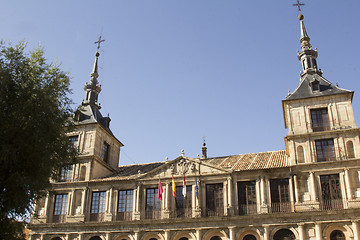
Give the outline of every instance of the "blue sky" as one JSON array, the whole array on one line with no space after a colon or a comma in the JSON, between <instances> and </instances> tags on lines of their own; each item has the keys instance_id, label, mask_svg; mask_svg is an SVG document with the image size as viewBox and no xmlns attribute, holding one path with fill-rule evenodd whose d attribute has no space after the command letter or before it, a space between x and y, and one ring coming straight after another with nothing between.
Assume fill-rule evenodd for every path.
<instances>
[{"instance_id":1,"label":"blue sky","mask_svg":"<svg viewBox=\"0 0 360 240\"><path fill-rule=\"evenodd\" d=\"M84 97L83 86L90 78L96 47L94 43L100 35L106 40L102 45L99 61L99 80L103 88L99 98L103 115L110 114L112 131L124 145L121 152L120 165L162 161L167 157L173 159L179 156L183 148L187 157L194 157L201 152L202 139L205 135L210 157L285 149L283 137L288 133L284 126L281 102L289 90L293 91L299 82L300 63L295 52L300 49L299 37L300 30L296 7L291 6L296 0L265 1L227 0L155 0L79 1L1 0L0 17L0 31L2 39L16 43L21 40L28 41L28 50L42 44L49 62L59 61L63 70L68 71L72 81L74 107L80 103ZM360 38L359 18L360 0L336 1L320 0L312 1L306 0L303 8L304 20L313 47L319 49L318 65L324 72L324 77L343 88L355 91L353 106L357 125L360 118L359 114Z\"/></svg>"}]
</instances>

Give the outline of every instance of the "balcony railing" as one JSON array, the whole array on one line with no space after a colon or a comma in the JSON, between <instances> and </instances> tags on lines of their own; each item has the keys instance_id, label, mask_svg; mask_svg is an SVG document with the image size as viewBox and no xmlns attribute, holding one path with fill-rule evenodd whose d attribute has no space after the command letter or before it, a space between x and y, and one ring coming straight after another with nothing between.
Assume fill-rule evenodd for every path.
<instances>
[{"instance_id":1,"label":"balcony railing","mask_svg":"<svg viewBox=\"0 0 360 240\"><path fill-rule=\"evenodd\" d=\"M182 209L177 209L171 212L170 217L173 218L192 218L192 209L190 208L180 208Z\"/></svg>"},{"instance_id":2,"label":"balcony railing","mask_svg":"<svg viewBox=\"0 0 360 240\"><path fill-rule=\"evenodd\" d=\"M91 213L90 216L90 221L99 222L100 222L104 221L105 215L104 213Z\"/></svg>"},{"instance_id":3,"label":"balcony railing","mask_svg":"<svg viewBox=\"0 0 360 240\"><path fill-rule=\"evenodd\" d=\"M224 216L224 208L222 207L216 207L214 208L207 208L205 211L205 216L207 217L220 216Z\"/></svg>"},{"instance_id":4,"label":"balcony railing","mask_svg":"<svg viewBox=\"0 0 360 240\"><path fill-rule=\"evenodd\" d=\"M257 214L257 205L255 204L240 204L239 207L239 215L248 215Z\"/></svg>"},{"instance_id":5,"label":"balcony railing","mask_svg":"<svg viewBox=\"0 0 360 240\"><path fill-rule=\"evenodd\" d=\"M321 201L320 206L321 210L332 210L343 209L343 200L341 199L326 199Z\"/></svg>"},{"instance_id":6,"label":"balcony railing","mask_svg":"<svg viewBox=\"0 0 360 240\"><path fill-rule=\"evenodd\" d=\"M161 219L161 210L146 210L145 213L145 219Z\"/></svg>"},{"instance_id":7,"label":"balcony railing","mask_svg":"<svg viewBox=\"0 0 360 240\"><path fill-rule=\"evenodd\" d=\"M277 212L291 212L292 210L292 203L290 202L278 202L276 203L271 203L271 211L272 213Z\"/></svg>"},{"instance_id":8,"label":"balcony railing","mask_svg":"<svg viewBox=\"0 0 360 240\"><path fill-rule=\"evenodd\" d=\"M66 222L66 215L53 215L53 222L56 223L62 223Z\"/></svg>"},{"instance_id":9,"label":"balcony railing","mask_svg":"<svg viewBox=\"0 0 360 240\"><path fill-rule=\"evenodd\" d=\"M116 220L121 221L131 221L132 219L132 212L117 212L116 219Z\"/></svg>"}]
</instances>

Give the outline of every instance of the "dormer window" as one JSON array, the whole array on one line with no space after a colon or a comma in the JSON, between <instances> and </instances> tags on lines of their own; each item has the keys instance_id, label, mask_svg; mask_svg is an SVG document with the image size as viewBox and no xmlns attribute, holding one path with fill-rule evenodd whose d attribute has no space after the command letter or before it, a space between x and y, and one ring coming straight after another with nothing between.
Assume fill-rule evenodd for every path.
<instances>
[{"instance_id":1,"label":"dormer window","mask_svg":"<svg viewBox=\"0 0 360 240\"><path fill-rule=\"evenodd\" d=\"M104 162L108 162L110 147L110 145L108 143L104 142L103 147L102 154L102 158Z\"/></svg>"},{"instance_id":2,"label":"dormer window","mask_svg":"<svg viewBox=\"0 0 360 240\"><path fill-rule=\"evenodd\" d=\"M315 79L311 82L310 83L313 93L315 91L320 91L320 88L319 81Z\"/></svg>"}]
</instances>

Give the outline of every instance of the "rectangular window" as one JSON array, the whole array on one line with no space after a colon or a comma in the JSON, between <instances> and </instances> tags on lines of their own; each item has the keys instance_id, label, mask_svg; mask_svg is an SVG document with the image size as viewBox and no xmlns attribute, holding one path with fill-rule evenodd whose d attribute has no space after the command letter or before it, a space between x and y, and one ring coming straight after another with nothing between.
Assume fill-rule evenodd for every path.
<instances>
[{"instance_id":1,"label":"rectangular window","mask_svg":"<svg viewBox=\"0 0 360 240\"><path fill-rule=\"evenodd\" d=\"M290 212L291 210L291 205L289 193L289 179L272 179L274 180L270 180L271 200L271 208L272 212Z\"/></svg>"},{"instance_id":2,"label":"rectangular window","mask_svg":"<svg viewBox=\"0 0 360 240\"><path fill-rule=\"evenodd\" d=\"M257 212L256 191L256 182L254 181L244 181L242 182L238 182L238 192L239 210L239 215L256 214Z\"/></svg>"},{"instance_id":3,"label":"rectangular window","mask_svg":"<svg viewBox=\"0 0 360 240\"><path fill-rule=\"evenodd\" d=\"M66 220L67 208L68 198L68 194L56 194L55 197L54 209L53 216L53 222L65 222Z\"/></svg>"},{"instance_id":4,"label":"rectangular window","mask_svg":"<svg viewBox=\"0 0 360 240\"><path fill-rule=\"evenodd\" d=\"M104 219L105 208L106 202L106 192L104 191L99 191L97 192L92 192L91 206L90 217L90 221L103 221Z\"/></svg>"},{"instance_id":5,"label":"rectangular window","mask_svg":"<svg viewBox=\"0 0 360 240\"><path fill-rule=\"evenodd\" d=\"M317 160L318 162L331 161L335 161L336 159L334 145L334 140L332 139L325 139L321 140L317 140L315 141L316 149Z\"/></svg>"},{"instance_id":6,"label":"rectangular window","mask_svg":"<svg viewBox=\"0 0 360 240\"><path fill-rule=\"evenodd\" d=\"M192 186L186 186L186 195L184 198L183 191L183 187L181 186L177 187L176 188L176 193L175 206L174 217L181 218L185 217L186 218L191 218L192 216Z\"/></svg>"},{"instance_id":7,"label":"rectangular window","mask_svg":"<svg viewBox=\"0 0 360 240\"><path fill-rule=\"evenodd\" d=\"M108 162L110 146L108 143L104 142L103 144L102 157L102 158L104 162Z\"/></svg>"},{"instance_id":8,"label":"rectangular window","mask_svg":"<svg viewBox=\"0 0 360 240\"><path fill-rule=\"evenodd\" d=\"M148 219L160 219L161 215L161 202L159 198L158 197L158 189L156 188L150 188L146 189L146 207L145 205L146 210L145 217Z\"/></svg>"},{"instance_id":9,"label":"rectangular window","mask_svg":"<svg viewBox=\"0 0 360 240\"><path fill-rule=\"evenodd\" d=\"M72 180L73 176L73 165L69 165L64 167L61 169L60 177L60 181L67 182Z\"/></svg>"},{"instance_id":10,"label":"rectangular window","mask_svg":"<svg viewBox=\"0 0 360 240\"><path fill-rule=\"evenodd\" d=\"M206 216L223 216L224 214L223 190L223 185L224 184L221 183L217 184L207 184L206 187Z\"/></svg>"},{"instance_id":11,"label":"rectangular window","mask_svg":"<svg viewBox=\"0 0 360 240\"><path fill-rule=\"evenodd\" d=\"M120 220L132 220L133 202L133 190L119 190L118 197L118 208L117 219Z\"/></svg>"},{"instance_id":12,"label":"rectangular window","mask_svg":"<svg viewBox=\"0 0 360 240\"><path fill-rule=\"evenodd\" d=\"M72 146L76 148L78 145L78 137L76 134L75 136L71 136L69 137L69 141L71 145Z\"/></svg>"},{"instance_id":13,"label":"rectangular window","mask_svg":"<svg viewBox=\"0 0 360 240\"><path fill-rule=\"evenodd\" d=\"M328 116L328 112L327 108L322 108L318 109L312 109L310 110L312 123L312 128L314 132L331 130L330 129L329 119Z\"/></svg>"},{"instance_id":14,"label":"rectangular window","mask_svg":"<svg viewBox=\"0 0 360 240\"><path fill-rule=\"evenodd\" d=\"M342 197L341 192L339 175L337 174L333 174L331 175L326 175L320 176L321 187L322 197L322 202L321 206L323 210L338 209L342 209L343 207Z\"/></svg>"},{"instance_id":15,"label":"rectangular window","mask_svg":"<svg viewBox=\"0 0 360 240\"><path fill-rule=\"evenodd\" d=\"M55 195L54 213L54 215L65 215L67 214L67 210L68 194L59 194Z\"/></svg>"}]
</instances>

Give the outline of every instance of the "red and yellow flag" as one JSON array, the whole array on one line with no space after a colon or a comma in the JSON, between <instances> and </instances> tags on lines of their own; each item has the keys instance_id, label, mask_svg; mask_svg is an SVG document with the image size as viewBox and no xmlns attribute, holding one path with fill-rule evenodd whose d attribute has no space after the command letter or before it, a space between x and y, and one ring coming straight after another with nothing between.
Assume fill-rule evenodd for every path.
<instances>
[{"instance_id":1,"label":"red and yellow flag","mask_svg":"<svg viewBox=\"0 0 360 240\"><path fill-rule=\"evenodd\" d=\"M176 187L175 182L173 176L172 179L172 192L174 197L176 198Z\"/></svg>"}]
</instances>

